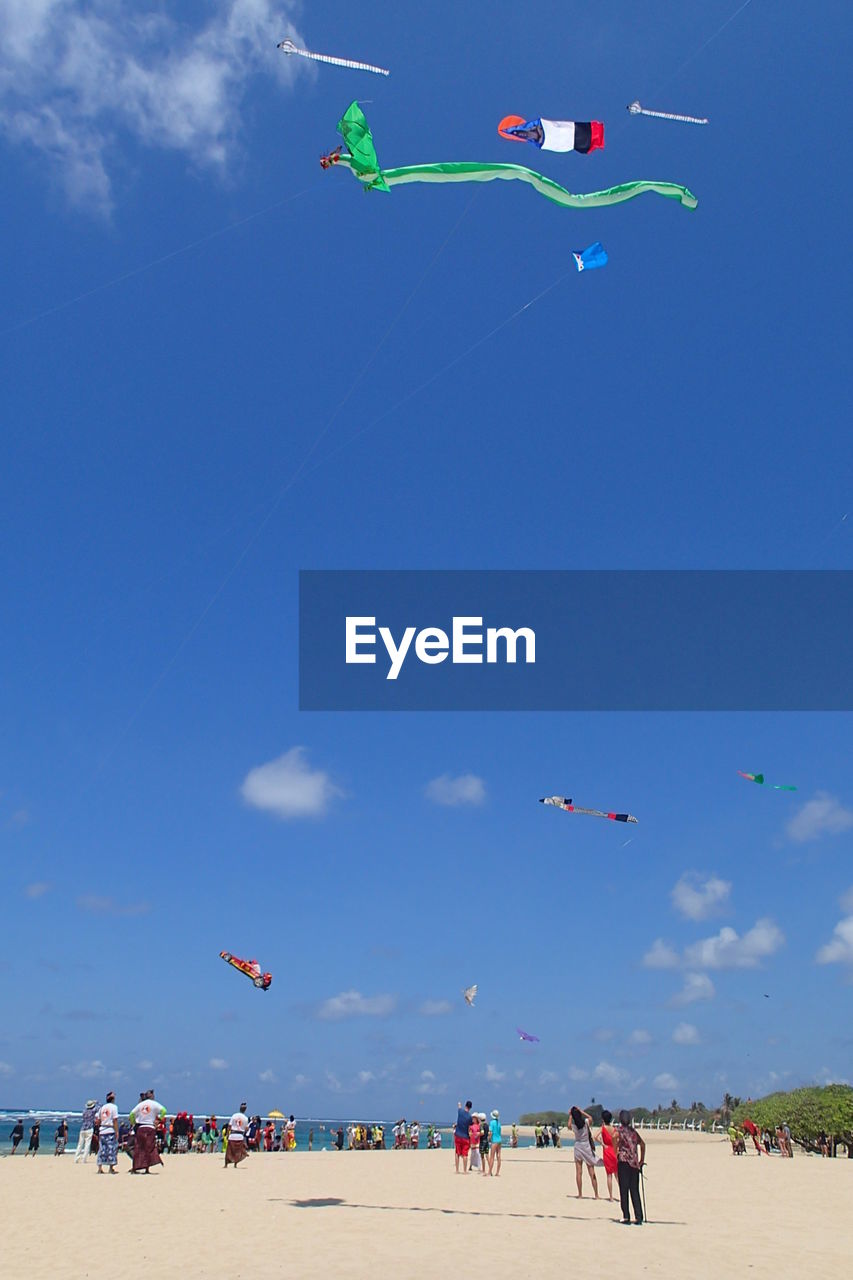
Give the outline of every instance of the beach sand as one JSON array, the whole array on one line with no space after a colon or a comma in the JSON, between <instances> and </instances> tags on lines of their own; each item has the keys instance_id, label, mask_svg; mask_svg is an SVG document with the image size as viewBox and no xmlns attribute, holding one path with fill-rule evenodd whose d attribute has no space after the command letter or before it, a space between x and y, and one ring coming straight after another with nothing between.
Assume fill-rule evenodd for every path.
<instances>
[{"instance_id":1,"label":"beach sand","mask_svg":"<svg viewBox=\"0 0 853 1280\"><path fill-rule=\"evenodd\" d=\"M600 1275L690 1277L848 1276L851 1272L853 1161L748 1156L735 1159L719 1135L648 1133L647 1227L618 1227L618 1204L576 1198L571 1150L506 1150L501 1178L454 1175L452 1151L254 1154L237 1169L224 1170L220 1156L167 1157L164 1167L147 1176L128 1176L129 1159L121 1155L118 1176L97 1176L95 1164L74 1166L73 1155L33 1161L18 1156L0 1161L4 1273L29 1277L121 1278L228 1276L261 1280L286 1273L296 1277L443 1277L454 1271L465 1277ZM604 1171L598 1171L601 1192L607 1191Z\"/></svg>"}]
</instances>

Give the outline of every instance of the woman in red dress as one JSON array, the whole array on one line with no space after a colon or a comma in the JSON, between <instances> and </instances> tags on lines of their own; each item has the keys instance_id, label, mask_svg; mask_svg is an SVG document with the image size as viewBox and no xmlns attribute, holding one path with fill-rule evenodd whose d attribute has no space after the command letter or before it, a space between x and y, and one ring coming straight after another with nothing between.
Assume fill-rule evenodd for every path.
<instances>
[{"instance_id":1,"label":"woman in red dress","mask_svg":"<svg viewBox=\"0 0 853 1280\"><path fill-rule=\"evenodd\" d=\"M607 1179L608 1197L610 1201L614 1200L612 1181L617 1172L617 1157L615 1145L615 1136L611 1127L613 1118L611 1112L603 1109L600 1139L602 1147L604 1166Z\"/></svg>"}]
</instances>

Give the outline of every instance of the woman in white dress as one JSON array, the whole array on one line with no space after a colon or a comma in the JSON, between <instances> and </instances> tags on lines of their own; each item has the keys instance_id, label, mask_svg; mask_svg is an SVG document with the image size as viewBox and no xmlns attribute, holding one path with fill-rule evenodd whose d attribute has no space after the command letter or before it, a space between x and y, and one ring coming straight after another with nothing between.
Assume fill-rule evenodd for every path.
<instances>
[{"instance_id":1,"label":"woman in white dress","mask_svg":"<svg viewBox=\"0 0 853 1280\"><path fill-rule=\"evenodd\" d=\"M594 1141L591 1128L592 1116L573 1105L570 1115L570 1123L574 1140L574 1154L577 1188L577 1198L583 1198L582 1186L583 1180L583 1166L587 1167L591 1182L595 1199L599 1198L595 1167L596 1163L602 1163L596 1158Z\"/></svg>"}]
</instances>

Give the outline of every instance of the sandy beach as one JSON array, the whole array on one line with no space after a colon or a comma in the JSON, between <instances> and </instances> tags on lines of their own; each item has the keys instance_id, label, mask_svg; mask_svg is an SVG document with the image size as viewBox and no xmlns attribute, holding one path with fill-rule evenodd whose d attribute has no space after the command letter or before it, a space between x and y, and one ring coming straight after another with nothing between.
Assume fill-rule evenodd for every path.
<instances>
[{"instance_id":1,"label":"sandy beach","mask_svg":"<svg viewBox=\"0 0 853 1280\"><path fill-rule=\"evenodd\" d=\"M130 1177L122 1156L119 1176L97 1175L94 1162L76 1167L70 1154L60 1159L4 1158L0 1163L0 1195L4 1209L4 1262L12 1275L114 1277L222 1275L261 1278L281 1275L365 1277L369 1275L440 1276L450 1269L471 1277L531 1275L564 1278L566 1271L594 1275L617 1268L621 1276L659 1275L704 1280L712 1276L848 1276L853 1232L850 1221L853 1162L846 1159L731 1157L729 1143L716 1136L685 1133L648 1134L647 1227L618 1227L618 1205L575 1198L572 1151L507 1150L501 1179L455 1175L451 1151L315 1153L253 1156L237 1170L224 1170L220 1156L173 1156L150 1176Z\"/></svg>"}]
</instances>

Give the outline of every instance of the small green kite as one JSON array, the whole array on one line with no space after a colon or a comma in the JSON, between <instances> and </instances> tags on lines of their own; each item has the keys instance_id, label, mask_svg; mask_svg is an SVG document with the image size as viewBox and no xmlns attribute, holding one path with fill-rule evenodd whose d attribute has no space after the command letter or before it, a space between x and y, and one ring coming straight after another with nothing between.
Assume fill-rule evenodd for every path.
<instances>
[{"instance_id":1,"label":"small green kite","mask_svg":"<svg viewBox=\"0 0 853 1280\"><path fill-rule=\"evenodd\" d=\"M347 166L367 190L389 191L393 186L414 182L458 182L504 180L518 180L528 183L539 193L559 205L570 208L594 208L618 204L648 191L677 200L686 208L695 210L698 200L686 187L667 182L649 181L631 181L600 191L581 194L573 194L552 180L523 166L503 163L448 162L416 165L384 170L380 168L370 129L357 102L353 102L336 126L346 142L348 154L339 147L320 160L324 170L338 164Z\"/></svg>"}]
</instances>

